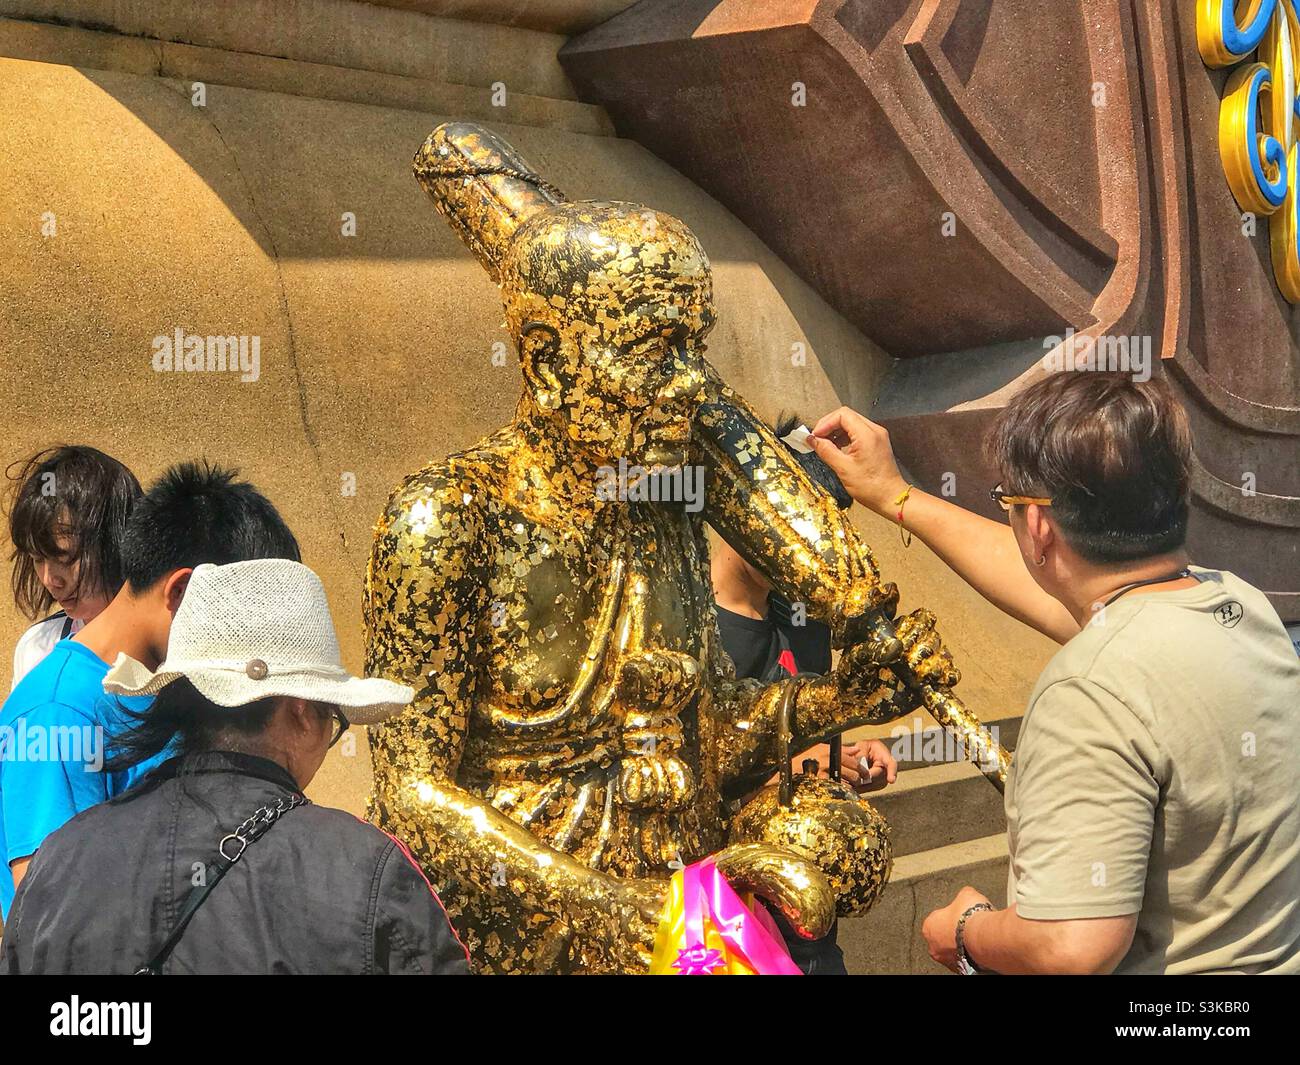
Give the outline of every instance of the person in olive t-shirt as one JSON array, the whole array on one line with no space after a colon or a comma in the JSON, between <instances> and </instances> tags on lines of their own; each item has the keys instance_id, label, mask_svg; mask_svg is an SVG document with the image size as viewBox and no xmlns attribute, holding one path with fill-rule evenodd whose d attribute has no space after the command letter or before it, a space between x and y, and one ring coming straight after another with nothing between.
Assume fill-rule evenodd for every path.
<instances>
[{"instance_id":1,"label":"person in olive t-shirt","mask_svg":"<svg viewBox=\"0 0 1300 1065\"><path fill-rule=\"evenodd\" d=\"M989 452L1002 481L991 493L1010 519L1008 527L915 489L907 497L884 430L846 408L829 415L814 428L815 448L862 504L903 524L994 605L1064 644L1038 679L1022 724L1006 792L1010 861L1007 908L998 909L971 887L927 917L921 930L932 958L961 973L1298 973L1300 963L1300 666L1285 627L1267 596L1233 573L1191 565L1185 548L1192 444L1186 415L1162 376L1139 382L1123 374L1065 370L1015 394L995 422Z\"/></svg>"}]
</instances>

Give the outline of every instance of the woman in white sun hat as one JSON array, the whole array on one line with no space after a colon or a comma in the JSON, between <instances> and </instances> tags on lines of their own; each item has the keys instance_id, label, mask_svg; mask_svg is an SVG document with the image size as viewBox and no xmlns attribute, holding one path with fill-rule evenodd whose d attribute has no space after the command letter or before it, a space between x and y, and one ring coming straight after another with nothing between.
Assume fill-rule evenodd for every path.
<instances>
[{"instance_id":1,"label":"woman in white sun hat","mask_svg":"<svg viewBox=\"0 0 1300 1065\"><path fill-rule=\"evenodd\" d=\"M430 885L400 842L345 812L313 805L302 793L349 723L372 724L404 710L413 691L385 680L354 678L343 668L323 586L312 570L290 560L261 560L195 568L172 626L166 658L155 673L121 655L103 683L109 694L157 696L133 730L121 738L107 768L124 769L169 747L174 755L125 795L84 812L45 840L24 878L5 929L0 969L12 973L468 973L468 959Z\"/></svg>"}]
</instances>

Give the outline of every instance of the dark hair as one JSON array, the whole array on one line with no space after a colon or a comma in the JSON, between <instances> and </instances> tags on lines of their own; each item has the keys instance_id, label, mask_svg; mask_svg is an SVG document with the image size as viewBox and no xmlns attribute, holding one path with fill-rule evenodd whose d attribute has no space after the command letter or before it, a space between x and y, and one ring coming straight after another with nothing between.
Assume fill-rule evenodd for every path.
<instances>
[{"instance_id":1,"label":"dark hair","mask_svg":"<svg viewBox=\"0 0 1300 1065\"><path fill-rule=\"evenodd\" d=\"M852 506L853 500L833 470L814 453L801 453L782 439L803 422L797 415L782 412L778 417L774 433L800 465L814 483L829 493L834 499L839 509L847 509Z\"/></svg>"},{"instance_id":2,"label":"dark hair","mask_svg":"<svg viewBox=\"0 0 1300 1065\"><path fill-rule=\"evenodd\" d=\"M187 462L169 468L137 503L126 529L121 551L124 578L133 592L143 592L174 571L207 563L219 565L265 558L280 558L300 561L299 544L273 505L249 483L235 481L238 471L204 463Z\"/></svg>"},{"instance_id":3,"label":"dark hair","mask_svg":"<svg viewBox=\"0 0 1300 1065\"><path fill-rule=\"evenodd\" d=\"M987 446L990 460L1003 476L1004 491L1052 498L1052 513L1066 542L1085 559L1097 564L1125 562L1172 552L1185 544L1192 440L1186 414L1165 379L1134 382L1128 374L1070 371L1055 373L1015 395L997 417Z\"/></svg>"},{"instance_id":4,"label":"dark hair","mask_svg":"<svg viewBox=\"0 0 1300 1065\"><path fill-rule=\"evenodd\" d=\"M74 597L86 592L103 592L109 599L118 592L124 581L120 547L132 509L141 496L141 485L126 465L94 448L80 445L53 446L7 467L6 476L12 483L8 506L12 592L17 608L32 621L47 612L55 601L41 581L37 565L40 559L57 558L79 566ZM59 536L67 536L68 550L59 549Z\"/></svg>"},{"instance_id":5,"label":"dark hair","mask_svg":"<svg viewBox=\"0 0 1300 1065\"><path fill-rule=\"evenodd\" d=\"M104 769L109 772L121 772L154 757L173 744L172 755L184 755L215 749L245 751L269 723L277 702L276 697L267 697L241 707L226 708L212 702L199 692L187 678L180 677L165 686L146 709L131 711L119 700L117 704L118 713L135 724L112 739L113 754L104 761Z\"/></svg>"}]
</instances>

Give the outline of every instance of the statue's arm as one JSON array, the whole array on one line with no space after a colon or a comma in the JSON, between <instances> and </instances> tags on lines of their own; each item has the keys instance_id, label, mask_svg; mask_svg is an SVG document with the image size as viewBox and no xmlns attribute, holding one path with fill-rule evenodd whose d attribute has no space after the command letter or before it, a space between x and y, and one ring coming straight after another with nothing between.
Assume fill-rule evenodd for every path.
<instances>
[{"instance_id":1,"label":"statue's arm","mask_svg":"<svg viewBox=\"0 0 1300 1065\"><path fill-rule=\"evenodd\" d=\"M437 884L456 882L483 893L509 892L530 910L568 920L578 928L598 927L606 936L636 918L614 899L613 879L548 846L472 792L457 785L456 776L484 663L479 634L490 622L491 605L487 591L489 544L481 514L472 503L476 490L445 469L416 476L396 493L378 524L367 574L364 608L367 672L410 685L416 693L413 705L401 715L371 730L376 811L383 826L405 840Z\"/></svg>"},{"instance_id":2,"label":"statue's arm","mask_svg":"<svg viewBox=\"0 0 1300 1065\"><path fill-rule=\"evenodd\" d=\"M704 517L718 534L771 580L777 591L831 627L834 646L846 649L832 674L798 680L791 725L794 750L804 749L850 728L893 720L932 700L917 689L917 683L949 686L958 675L935 630L933 615L923 609L894 622L898 594L895 585L882 582L876 561L850 519L829 494L812 483L792 455L751 407L708 367L705 399L692 432L706 471ZM713 654L711 718L721 780L760 776L779 765L785 753L777 738L776 715L782 687L736 680L724 653Z\"/></svg>"},{"instance_id":3,"label":"statue's arm","mask_svg":"<svg viewBox=\"0 0 1300 1065\"><path fill-rule=\"evenodd\" d=\"M706 397L696 418L692 434L705 469L705 518L721 537L772 581L777 590L794 604L803 604L809 616L829 624L836 648L860 642L869 628L871 615L883 612L891 618L897 601L897 588L881 581L877 563L845 511L840 511L829 494L815 486L761 418L708 367Z\"/></svg>"}]
</instances>

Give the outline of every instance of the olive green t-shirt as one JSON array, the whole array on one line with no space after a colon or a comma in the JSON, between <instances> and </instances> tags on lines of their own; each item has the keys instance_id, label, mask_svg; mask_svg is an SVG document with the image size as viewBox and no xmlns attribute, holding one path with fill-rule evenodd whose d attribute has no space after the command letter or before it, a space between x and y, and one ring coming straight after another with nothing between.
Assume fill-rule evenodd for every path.
<instances>
[{"instance_id":1,"label":"olive green t-shirt","mask_svg":"<svg viewBox=\"0 0 1300 1065\"><path fill-rule=\"evenodd\" d=\"M1024 918L1048 920L1139 915L1134 940L1117 973L1300 972L1300 659L1275 610L1261 592L1230 573L1192 567L1201 584L1194 588L1122 596L1059 650L1039 679L1025 715L1005 795L1011 860L1007 902Z\"/></svg>"}]
</instances>

